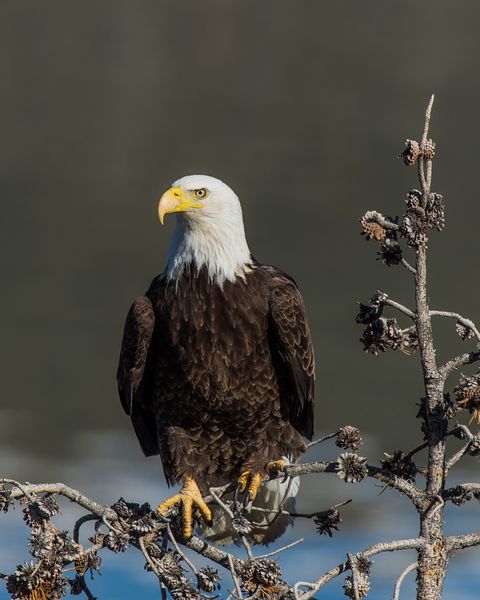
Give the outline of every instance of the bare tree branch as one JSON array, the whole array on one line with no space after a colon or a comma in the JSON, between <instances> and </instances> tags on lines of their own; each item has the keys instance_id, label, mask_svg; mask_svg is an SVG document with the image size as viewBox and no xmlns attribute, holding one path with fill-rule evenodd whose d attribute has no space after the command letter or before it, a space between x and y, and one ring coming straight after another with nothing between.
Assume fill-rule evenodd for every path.
<instances>
[{"instance_id":1,"label":"bare tree branch","mask_svg":"<svg viewBox=\"0 0 480 600\"><path fill-rule=\"evenodd\" d=\"M392 600L400 600L400 594L401 586L404 580L408 574L417 569L419 563L415 562L405 568L398 578L395 585Z\"/></svg>"},{"instance_id":2,"label":"bare tree branch","mask_svg":"<svg viewBox=\"0 0 480 600\"><path fill-rule=\"evenodd\" d=\"M355 555L357 557L362 556L367 558L385 552L392 552L400 550L405 550L414 549L418 550L424 547L425 541L421 538L413 538L415 539L395 540L397 541L379 543L371 546L360 552ZM310 584L302 584L311 586L308 591L298 596L300 600L307 600L313 596L321 587L336 577L348 570L349 566L349 561L347 560L328 571L314 582Z\"/></svg>"},{"instance_id":3,"label":"bare tree branch","mask_svg":"<svg viewBox=\"0 0 480 600\"><path fill-rule=\"evenodd\" d=\"M480 342L480 333L477 328L474 322L469 319L463 317L459 314L454 312L448 311L431 310L430 313L431 316L436 316L454 318L465 327L469 329L473 332L476 337L478 342Z\"/></svg>"}]
</instances>

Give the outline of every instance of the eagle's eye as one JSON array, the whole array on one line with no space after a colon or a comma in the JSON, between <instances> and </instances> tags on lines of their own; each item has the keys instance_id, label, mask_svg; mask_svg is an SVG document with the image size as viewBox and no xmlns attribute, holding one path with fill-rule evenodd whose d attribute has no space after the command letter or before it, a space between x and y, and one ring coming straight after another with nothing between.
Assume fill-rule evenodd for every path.
<instances>
[{"instance_id":1,"label":"eagle's eye","mask_svg":"<svg viewBox=\"0 0 480 600\"><path fill-rule=\"evenodd\" d=\"M205 188L194 189L194 194L196 198L202 199L206 197L208 192L207 191Z\"/></svg>"}]
</instances>

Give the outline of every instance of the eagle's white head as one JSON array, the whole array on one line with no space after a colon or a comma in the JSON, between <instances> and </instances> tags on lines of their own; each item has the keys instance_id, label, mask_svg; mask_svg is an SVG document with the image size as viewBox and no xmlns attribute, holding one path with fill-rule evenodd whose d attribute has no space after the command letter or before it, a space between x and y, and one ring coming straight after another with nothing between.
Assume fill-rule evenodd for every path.
<instances>
[{"instance_id":1,"label":"eagle's white head","mask_svg":"<svg viewBox=\"0 0 480 600\"><path fill-rule=\"evenodd\" d=\"M238 277L243 277L251 268L252 260L245 236L241 206L238 198L231 188L218 179L204 175L190 175L175 181L170 189L163 194L158 205L158 212L161 224L166 213L177 213L177 223L168 249L166 270L167 276L171 279L176 279L181 275L186 266L192 264L199 269L205 266L212 280L221 286L226 281L234 281Z\"/></svg>"}]
</instances>

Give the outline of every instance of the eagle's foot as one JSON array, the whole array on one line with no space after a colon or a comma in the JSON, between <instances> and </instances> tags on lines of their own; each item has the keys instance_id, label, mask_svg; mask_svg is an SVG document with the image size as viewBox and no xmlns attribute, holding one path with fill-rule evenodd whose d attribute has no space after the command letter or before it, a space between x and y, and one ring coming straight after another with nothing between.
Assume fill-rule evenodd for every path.
<instances>
[{"instance_id":1,"label":"eagle's foot","mask_svg":"<svg viewBox=\"0 0 480 600\"><path fill-rule=\"evenodd\" d=\"M246 470L241 475L238 480L238 489L240 493L246 493L249 500L252 501L255 499L260 485L263 479L262 474Z\"/></svg>"},{"instance_id":2,"label":"eagle's foot","mask_svg":"<svg viewBox=\"0 0 480 600\"><path fill-rule=\"evenodd\" d=\"M267 463L267 470L269 474L274 474L280 472L285 472L287 467L290 465L284 460L282 459L279 460L271 461Z\"/></svg>"},{"instance_id":3,"label":"eagle's foot","mask_svg":"<svg viewBox=\"0 0 480 600\"><path fill-rule=\"evenodd\" d=\"M194 507L198 508L202 516L209 525L212 520L211 511L204 501L197 485L194 479L190 477L186 477L184 483L180 492L159 505L155 511L161 516L166 516L171 508L181 504L183 532L185 539L189 539L192 536L193 512Z\"/></svg>"}]
</instances>

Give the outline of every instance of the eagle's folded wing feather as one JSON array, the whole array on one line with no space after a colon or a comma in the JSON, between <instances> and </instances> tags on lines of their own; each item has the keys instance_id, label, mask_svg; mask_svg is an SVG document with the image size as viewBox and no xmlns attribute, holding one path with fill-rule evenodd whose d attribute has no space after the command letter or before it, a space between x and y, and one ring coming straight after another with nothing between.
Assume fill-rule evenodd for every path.
<instances>
[{"instance_id":1,"label":"eagle's folded wing feather","mask_svg":"<svg viewBox=\"0 0 480 600\"><path fill-rule=\"evenodd\" d=\"M148 361L149 349L155 323L155 316L151 301L147 296L141 296L133 303L127 316L124 330L117 374L118 389L122 405L125 411L131 417L138 439L146 456L158 453L158 443L154 415L149 392L148 371Z\"/></svg>"},{"instance_id":2,"label":"eagle's folded wing feather","mask_svg":"<svg viewBox=\"0 0 480 600\"><path fill-rule=\"evenodd\" d=\"M270 334L273 342L272 346L282 367L280 375L282 381L280 386L281 400L291 424L305 437L309 439L313 438L314 416L314 375L315 367L313 346L308 326L302 297L295 283L289 276L277 270L270 296Z\"/></svg>"}]
</instances>

